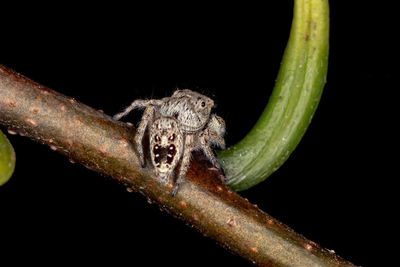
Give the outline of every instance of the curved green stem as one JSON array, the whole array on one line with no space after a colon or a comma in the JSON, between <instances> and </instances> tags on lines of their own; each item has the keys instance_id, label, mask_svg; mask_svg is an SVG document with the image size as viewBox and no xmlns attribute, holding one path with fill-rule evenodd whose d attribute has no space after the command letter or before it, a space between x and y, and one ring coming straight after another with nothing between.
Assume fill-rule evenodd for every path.
<instances>
[{"instance_id":1,"label":"curved green stem","mask_svg":"<svg viewBox=\"0 0 400 267\"><path fill-rule=\"evenodd\" d=\"M15 164L15 154L14 150L12 146L4 134L0 131L0 186L4 184L8 181L12 174L14 170Z\"/></svg>"},{"instance_id":2,"label":"curved green stem","mask_svg":"<svg viewBox=\"0 0 400 267\"><path fill-rule=\"evenodd\" d=\"M266 107L257 123L244 139L227 150L218 153L227 175L228 185L236 191L245 190L261 182L283 164L300 141L310 122L319 102L326 79L328 60L329 34L329 9L328 0L295 0L294 15L290 36L283 58L281 66L273 92Z\"/></svg>"}]
</instances>

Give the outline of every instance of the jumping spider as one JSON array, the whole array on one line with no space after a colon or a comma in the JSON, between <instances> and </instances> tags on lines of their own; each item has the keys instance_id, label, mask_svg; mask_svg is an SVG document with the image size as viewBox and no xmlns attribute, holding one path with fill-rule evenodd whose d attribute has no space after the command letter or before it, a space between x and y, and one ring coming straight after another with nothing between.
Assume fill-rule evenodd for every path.
<instances>
[{"instance_id":1,"label":"jumping spider","mask_svg":"<svg viewBox=\"0 0 400 267\"><path fill-rule=\"evenodd\" d=\"M145 168L145 163L142 142L143 137L147 128L149 129L150 149L151 161L161 181L166 182L172 178L175 167L182 158L182 161L179 172L172 191L172 196L176 195L180 184L189 167L192 151L201 149L213 165L218 169L222 171L221 167L214 155L210 145L225 149L225 142L223 137L225 133L225 121L220 117L210 112L214 105L213 100L201 94L186 89L184 90L176 90L171 97L167 97L162 99L136 100L122 112L114 116L114 119L118 120L129 113L134 109L141 108L145 108L135 139L141 165Z\"/></svg>"}]
</instances>

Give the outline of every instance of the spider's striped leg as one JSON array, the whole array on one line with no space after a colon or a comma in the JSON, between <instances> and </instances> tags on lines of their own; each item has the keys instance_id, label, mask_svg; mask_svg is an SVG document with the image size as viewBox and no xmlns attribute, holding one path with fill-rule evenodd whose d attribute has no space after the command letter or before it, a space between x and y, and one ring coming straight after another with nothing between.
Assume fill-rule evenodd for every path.
<instances>
[{"instance_id":1,"label":"spider's striped leg","mask_svg":"<svg viewBox=\"0 0 400 267\"><path fill-rule=\"evenodd\" d=\"M150 106L147 106L144 112L135 137L135 141L137 149L139 156L139 160L142 167L143 169L145 166L144 156L143 149L142 140L147 127L152 121L155 109L156 108L152 105L148 105Z\"/></svg>"},{"instance_id":2,"label":"spider's striped leg","mask_svg":"<svg viewBox=\"0 0 400 267\"><path fill-rule=\"evenodd\" d=\"M146 107L150 105L156 106L157 105L161 105L162 103L162 101L160 100L156 100L153 99L149 100L136 100L131 103L123 112L116 114L113 117L113 119L118 120L130 113L133 109L142 108Z\"/></svg>"},{"instance_id":3,"label":"spider's striped leg","mask_svg":"<svg viewBox=\"0 0 400 267\"><path fill-rule=\"evenodd\" d=\"M204 152L204 153L213 165L215 167L220 171L221 171L222 175L221 180L225 183L226 176L224 171L217 159L214 153L210 147L210 143L211 143L220 147L225 148L225 142L223 138L214 132L212 131L206 131L207 135L202 134L199 138L201 147Z\"/></svg>"},{"instance_id":4,"label":"spider's striped leg","mask_svg":"<svg viewBox=\"0 0 400 267\"><path fill-rule=\"evenodd\" d=\"M221 169L221 167L219 163L214 154L214 153L210 147L205 135L201 135L199 139L200 139L200 141L201 147L204 152L206 156L210 161L213 165L215 167L219 169Z\"/></svg>"},{"instance_id":5,"label":"spider's striped leg","mask_svg":"<svg viewBox=\"0 0 400 267\"><path fill-rule=\"evenodd\" d=\"M195 148L193 140L194 136L189 134L185 136L184 143L184 149L182 157L182 161L179 172L178 177L175 182L172 192L172 196L176 195L179 189L179 187L182 181L184 176L185 176L190 165L191 154L193 149Z\"/></svg>"}]
</instances>

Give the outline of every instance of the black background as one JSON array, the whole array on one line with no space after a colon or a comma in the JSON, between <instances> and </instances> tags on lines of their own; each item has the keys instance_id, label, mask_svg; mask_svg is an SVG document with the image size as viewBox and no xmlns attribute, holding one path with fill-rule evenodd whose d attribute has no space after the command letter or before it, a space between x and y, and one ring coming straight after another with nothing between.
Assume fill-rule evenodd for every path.
<instances>
[{"instance_id":1,"label":"black background","mask_svg":"<svg viewBox=\"0 0 400 267\"><path fill-rule=\"evenodd\" d=\"M241 139L252 127L266 104L272 89L289 33L292 15L292 1L266 1L262 4L217 4L128 6L113 4L89 6L51 6L38 13L29 7L23 13L20 7L11 10L14 16L2 24L0 63L38 82L112 115L137 98L159 98L170 95L176 88L188 88L199 91L213 98L218 105L217 111L227 122L227 142L229 146ZM310 239L358 265L373 266L376 259L389 260L387 240L395 238L395 230L391 230L396 197L394 182L399 174L391 171L395 158L395 132L390 126L396 124L392 93L397 90L398 63L395 17L391 13L394 7L361 1L331 1L331 36L328 81L318 109L304 138L286 163L267 180L253 188L240 193L268 213ZM101 176L77 164L70 164L66 158L26 138L8 135L17 153L17 165L13 178L0 189L0 242L8 248L1 251L2 256L16 251L15 261L26 259L33 263L97 263L113 262L113 267L125 261L134 266L154 266L160 263L177 266L252 266L238 256L233 255L153 205L149 205L145 198L135 193L128 193L123 186L112 180ZM137 124L140 113L127 118Z\"/></svg>"}]
</instances>

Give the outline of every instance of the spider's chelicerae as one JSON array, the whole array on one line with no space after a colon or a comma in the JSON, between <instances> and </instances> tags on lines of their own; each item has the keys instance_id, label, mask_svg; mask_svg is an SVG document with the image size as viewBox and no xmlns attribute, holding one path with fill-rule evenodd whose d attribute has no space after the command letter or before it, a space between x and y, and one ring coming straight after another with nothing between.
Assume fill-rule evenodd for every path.
<instances>
[{"instance_id":1,"label":"spider's chelicerae","mask_svg":"<svg viewBox=\"0 0 400 267\"><path fill-rule=\"evenodd\" d=\"M150 148L151 161L161 181L165 182L172 178L176 166L182 158L182 162L172 192L172 196L177 193L180 184L189 167L192 151L201 149L214 166L222 171L220 165L215 157L210 145L225 149L225 142L223 137L225 133L225 121L220 117L210 112L214 105L213 100L201 94L186 89L175 91L172 96L161 99L140 100L136 100L122 112L113 117L118 120L133 110L139 108L145 108L144 112L135 137L140 162L143 168L145 164L142 142L145 131L149 128Z\"/></svg>"}]
</instances>

